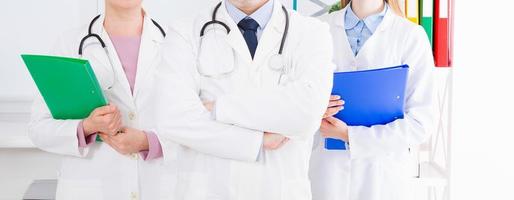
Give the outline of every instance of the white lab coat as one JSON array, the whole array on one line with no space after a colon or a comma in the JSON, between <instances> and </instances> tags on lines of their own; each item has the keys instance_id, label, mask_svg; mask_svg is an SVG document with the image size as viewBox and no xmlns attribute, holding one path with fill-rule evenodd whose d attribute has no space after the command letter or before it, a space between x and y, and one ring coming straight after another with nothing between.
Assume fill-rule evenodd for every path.
<instances>
[{"instance_id":1,"label":"white lab coat","mask_svg":"<svg viewBox=\"0 0 514 200\"><path fill-rule=\"evenodd\" d=\"M58 178L57 199L64 199L160 199L167 198L173 185L174 178L172 177L171 168L163 169L162 159L144 161L139 154L122 155L105 143L97 143L85 148L78 148L77 129L80 120L54 120L40 95L34 102L29 134L34 144L40 149L64 156ZM153 121L153 114L148 106L154 99L150 94L149 90L152 86L152 76L161 53L160 48L164 38L151 21L149 17L145 16L141 40L136 79L133 95L113 45L107 33L103 28L104 15L94 23L93 32L99 34L106 44L113 63L117 81L110 90L104 93L109 102L117 106L121 112L123 124L129 127L150 131L154 130ZM84 59L89 60L99 82L103 90L112 84L113 77L113 71L104 50L96 39L89 38L84 45ZM64 34L60 39L54 53L56 55L72 57L78 57L78 50L80 41L87 33L88 26L84 26L79 29Z\"/></svg>"},{"instance_id":2,"label":"white lab coat","mask_svg":"<svg viewBox=\"0 0 514 200\"><path fill-rule=\"evenodd\" d=\"M177 192L178 199L197 200L213 199L230 200L311 200L310 182L308 178L308 167L312 146L313 136L321 123L321 117L327 106L332 84L332 75L334 68L332 61L332 44L328 26L313 18L305 17L290 11L290 28L284 51L287 64L294 68L294 73L284 77L280 85L277 84L280 74L268 67L269 58L273 55L277 54L284 29L285 17L279 1L275 1L273 14L260 39L253 62L243 36L237 26L227 13L225 5L221 6L217 15L219 20L225 22L231 30L226 41L235 52L235 70L231 75L218 78L211 78L199 75L196 57L199 43L200 27L211 18L212 8L196 20L193 28L170 30L168 42L163 49L166 64L158 74L159 96L158 111L158 131L164 143L165 159L179 164ZM261 150L263 131L279 133L291 138L282 148L274 151ZM216 106L213 116L203 107L201 100L216 101ZM209 66L205 70L213 75L227 71L221 66ZM179 35L184 39L171 41L179 37L170 35ZM187 84L190 88L184 89Z\"/></svg>"},{"instance_id":3,"label":"white lab coat","mask_svg":"<svg viewBox=\"0 0 514 200\"><path fill-rule=\"evenodd\" d=\"M320 19L329 23L334 41L334 61L337 66L337 71L352 71L395 66L405 64L410 66L406 90L405 117L385 125L379 125L370 127L356 126L349 127L349 151L328 151L324 149L324 139L317 135L312 155L310 172L314 200L397 200L406 199L409 176L408 171L409 156L408 152L410 147L415 147L424 141L433 131L434 117L433 71L434 67L432 52L428 39L422 28L394 14L392 10L388 11L375 33L368 39L358 54L354 56L348 41L344 26L344 14L347 9L324 16Z\"/></svg>"}]
</instances>

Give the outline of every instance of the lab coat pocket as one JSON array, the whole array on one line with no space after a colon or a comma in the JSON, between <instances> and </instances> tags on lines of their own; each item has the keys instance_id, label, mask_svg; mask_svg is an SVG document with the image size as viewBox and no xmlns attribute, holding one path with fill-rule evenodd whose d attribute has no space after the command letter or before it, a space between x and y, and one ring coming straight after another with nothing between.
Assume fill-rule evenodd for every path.
<instances>
[{"instance_id":1,"label":"lab coat pocket","mask_svg":"<svg viewBox=\"0 0 514 200\"><path fill-rule=\"evenodd\" d=\"M162 176L159 178L161 178L160 191L160 199L172 199L171 197L173 194L175 190L177 178L173 173L171 173L164 171Z\"/></svg>"},{"instance_id":2,"label":"lab coat pocket","mask_svg":"<svg viewBox=\"0 0 514 200\"><path fill-rule=\"evenodd\" d=\"M81 200L79 199L88 200L99 200L104 199L103 185L100 180L94 180L72 179L59 179L58 183L56 195L56 199L66 199Z\"/></svg>"},{"instance_id":3,"label":"lab coat pocket","mask_svg":"<svg viewBox=\"0 0 514 200\"><path fill-rule=\"evenodd\" d=\"M209 186L207 185L206 174L201 172L180 172L179 176L176 189L177 189L173 199L190 200L206 199L208 193L207 189Z\"/></svg>"},{"instance_id":4,"label":"lab coat pocket","mask_svg":"<svg viewBox=\"0 0 514 200\"><path fill-rule=\"evenodd\" d=\"M285 180L282 184L281 196L281 200L309 200L312 198L310 181L307 179L288 179L290 180Z\"/></svg>"}]
</instances>

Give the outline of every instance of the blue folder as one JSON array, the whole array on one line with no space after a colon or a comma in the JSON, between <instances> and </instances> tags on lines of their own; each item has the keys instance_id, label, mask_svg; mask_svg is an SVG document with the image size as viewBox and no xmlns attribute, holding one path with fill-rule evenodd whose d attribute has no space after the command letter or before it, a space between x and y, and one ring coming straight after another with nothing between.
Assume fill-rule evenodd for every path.
<instances>
[{"instance_id":1,"label":"blue folder","mask_svg":"<svg viewBox=\"0 0 514 200\"><path fill-rule=\"evenodd\" d=\"M369 127L376 125L386 124L398 119L402 119L404 115L404 102L405 90L408 73L408 64L400 66L385 68L361 71L344 72L334 73L334 80L332 94L336 95L340 95L345 102L344 109L334 116L343 121L350 126L364 126ZM343 150L347 149L344 141L337 139L325 138L325 148L328 150Z\"/></svg>"}]
</instances>

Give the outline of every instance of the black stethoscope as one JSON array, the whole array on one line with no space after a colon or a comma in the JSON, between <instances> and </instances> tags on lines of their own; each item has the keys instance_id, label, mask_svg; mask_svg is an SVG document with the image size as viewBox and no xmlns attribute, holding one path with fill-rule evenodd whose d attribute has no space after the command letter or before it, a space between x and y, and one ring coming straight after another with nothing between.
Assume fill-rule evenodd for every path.
<instances>
[{"instance_id":1,"label":"black stethoscope","mask_svg":"<svg viewBox=\"0 0 514 200\"><path fill-rule=\"evenodd\" d=\"M79 58L82 58L83 54L83 46L86 40L90 38L96 38L104 50L111 66L111 68L113 76L113 80L111 84L107 88L107 90L112 88L115 82L116 78L116 74L114 70L114 66L110 57L104 41L99 35L92 32L92 28L95 23L100 17L102 15L97 15L97 16L93 18L89 25L88 30L88 34L81 39L78 52ZM155 20L151 19L152 23L158 28L164 38L166 37L166 34L164 30Z\"/></svg>"},{"instance_id":2,"label":"black stethoscope","mask_svg":"<svg viewBox=\"0 0 514 200\"><path fill-rule=\"evenodd\" d=\"M273 55L269 60L269 66L272 70L281 72L279 80L280 82L281 77L286 73L285 60L283 55L283 51L287 37L289 29L289 14L286 8L282 5L282 10L285 16L285 24L284 31L282 36L278 54ZM216 5L213 11L211 20L205 23L200 30L200 36L202 41L207 28L207 27L211 25L221 25L226 31L227 36L231 30L227 24L223 22L217 20L217 15L218 11L222 4L222 1ZM204 76L209 77L215 78L221 76L225 76L230 74L235 71L235 67L230 67L231 70L215 76L207 74L203 74L201 70L199 70L199 73ZM200 50L203 43L201 40L200 45ZM234 57L233 51L232 56ZM223 55L228 55L227 53ZM201 63L203 62L198 62Z\"/></svg>"}]
</instances>

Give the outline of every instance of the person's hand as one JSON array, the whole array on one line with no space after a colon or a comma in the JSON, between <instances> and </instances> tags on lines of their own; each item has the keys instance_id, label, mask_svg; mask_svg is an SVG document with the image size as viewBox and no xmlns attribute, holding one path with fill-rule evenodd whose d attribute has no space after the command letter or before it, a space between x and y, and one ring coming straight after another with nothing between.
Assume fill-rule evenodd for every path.
<instances>
[{"instance_id":1,"label":"person's hand","mask_svg":"<svg viewBox=\"0 0 514 200\"><path fill-rule=\"evenodd\" d=\"M122 124L121 116L120 112L116 106L112 105L108 105L94 109L87 118L83 120L82 124L83 126L85 135L88 136L94 133L98 133L100 132L111 135L115 135L121 128Z\"/></svg>"},{"instance_id":2,"label":"person's hand","mask_svg":"<svg viewBox=\"0 0 514 200\"><path fill-rule=\"evenodd\" d=\"M323 119L321 124L320 131L322 136L326 138L330 138L341 139L347 142L349 142L348 129L348 127L346 123L334 117L328 117Z\"/></svg>"},{"instance_id":3,"label":"person's hand","mask_svg":"<svg viewBox=\"0 0 514 200\"><path fill-rule=\"evenodd\" d=\"M215 102L213 101L204 101L203 104L206 109L211 112L212 112L213 109L215 105Z\"/></svg>"},{"instance_id":4,"label":"person's hand","mask_svg":"<svg viewBox=\"0 0 514 200\"><path fill-rule=\"evenodd\" d=\"M342 99L341 101L341 97L337 95L331 95L327 109L323 116L323 118L331 117L335 115L340 111L344 109L344 103L345 103Z\"/></svg>"},{"instance_id":5,"label":"person's hand","mask_svg":"<svg viewBox=\"0 0 514 200\"><path fill-rule=\"evenodd\" d=\"M278 149L284 145L290 139L286 137L279 134L273 133L265 132L263 137L263 146L265 150L274 150Z\"/></svg>"},{"instance_id":6,"label":"person's hand","mask_svg":"<svg viewBox=\"0 0 514 200\"><path fill-rule=\"evenodd\" d=\"M121 132L115 135L100 134L100 136L104 142L111 146L114 149L121 154L126 155L126 154L135 153L146 150L148 150L149 146L148 139L146 135L143 131L131 128L123 127Z\"/></svg>"}]
</instances>

